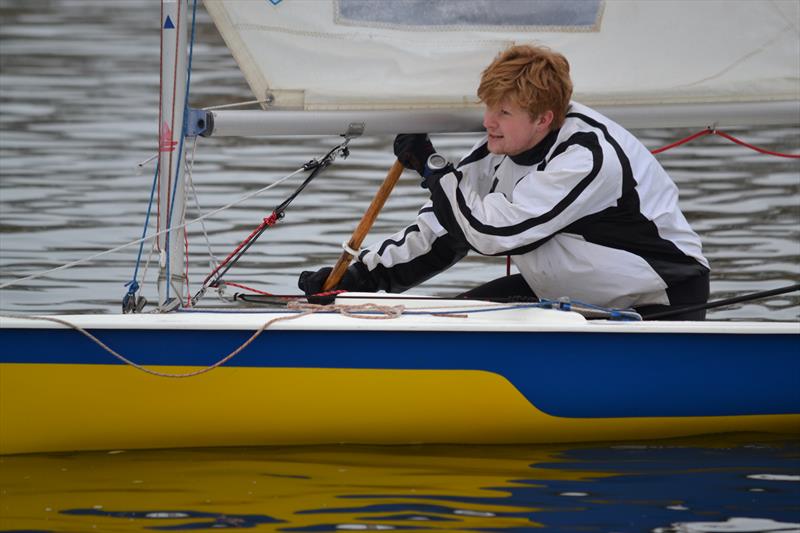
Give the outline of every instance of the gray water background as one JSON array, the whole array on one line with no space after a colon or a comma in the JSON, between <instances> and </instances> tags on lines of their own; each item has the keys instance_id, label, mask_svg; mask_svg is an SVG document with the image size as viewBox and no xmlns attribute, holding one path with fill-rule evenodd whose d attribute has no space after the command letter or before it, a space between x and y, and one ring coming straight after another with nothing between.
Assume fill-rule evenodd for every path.
<instances>
[{"instance_id":1,"label":"gray water background","mask_svg":"<svg viewBox=\"0 0 800 533\"><path fill-rule=\"evenodd\" d=\"M137 164L156 153L160 14L157 2L45 1L0 1L0 284L96 254L140 238L152 182L153 162L140 169ZM800 161L761 155L712 135L658 157L680 187L682 209L702 239L712 267L712 298L723 298L780 287L800 281ZM390 136L356 138L347 159L337 161L297 199L279 225L267 231L226 279L278 294L298 294L295 281L300 271L333 264L393 161ZM193 176L202 210L207 212L273 182L336 145L336 137L299 138L227 138L198 140ZM132 275L138 247L131 247L92 262L0 290L0 309L7 312L117 312ZM233 59L201 8L192 76L191 106L200 107L253 99ZM297 178L205 222L214 254L224 257L301 182ZM505 272L505 260L473 255L415 290L419 293L446 296L500 276ZM406 173L379 217L367 242L390 235L410 222L427 195L413 175ZM708 316L715 319L799 320L800 296L787 295L713 311ZM797 153L800 148L800 127L756 127L725 130L749 142L773 150ZM201 227L194 225L190 235L190 278L195 289L210 269ZM636 130L647 147L657 148L696 131L679 129ZM476 140L470 135L435 136L437 148L455 160ZM149 282L142 293L155 301L154 286ZM188 219L198 216L191 199Z\"/></svg>"},{"instance_id":2,"label":"gray water background","mask_svg":"<svg viewBox=\"0 0 800 533\"><path fill-rule=\"evenodd\" d=\"M419 518L430 517L428 530L478 528L495 531L719 531L732 516L774 520L778 530L799 523L797 438L722 436L695 441L551 446L260 448L22 455L0 459L0 528L46 531L141 531L155 526L206 530L234 525L278 532L310 523L318 530L379 527L389 524L419 528ZM155 153L157 136L159 13L157 1L0 1L0 284L58 266L139 238L152 182L153 165L138 172L137 164ZM718 298L779 287L800 280L800 163L756 154L721 139L710 137L659 157L680 186L683 210L702 238L713 267L712 292ZM299 198L280 225L268 231L229 278L274 292L294 294L297 272L333 263L391 163L390 137L356 139L350 158L336 163ZM304 139L201 139L193 176L205 212L270 183L336 144L333 138ZM135 262L136 246L93 262L0 291L0 310L32 313L117 312ZM192 89L193 107L247 100L252 97L222 41L201 10ZM214 218L206 224L215 253L223 257L300 182L294 181ZM501 259L471 256L417 290L425 294L449 295L504 273ZM413 176L405 176L378 220L373 235L388 235L408 222L426 197ZM784 296L712 312L711 318L799 320L799 298ZM800 127L731 129L739 137L774 150L798 152ZM208 271L202 235L192 231L192 278L197 284ZM637 131L652 149L693 132L688 130ZM466 149L475 137L436 137L437 147L454 158ZM133 519L134 511L169 517L161 520ZM369 467L385 473L376 487L375 476L360 473ZM282 522L255 524L273 517Z\"/></svg>"}]
</instances>

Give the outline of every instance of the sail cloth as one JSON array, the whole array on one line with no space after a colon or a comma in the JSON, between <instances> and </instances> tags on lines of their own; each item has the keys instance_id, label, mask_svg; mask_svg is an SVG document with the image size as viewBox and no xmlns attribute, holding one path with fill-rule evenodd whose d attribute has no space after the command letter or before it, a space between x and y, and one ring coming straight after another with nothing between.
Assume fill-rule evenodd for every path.
<instances>
[{"instance_id":1,"label":"sail cloth","mask_svg":"<svg viewBox=\"0 0 800 533\"><path fill-rule=\"evenodd\" d=\"M479 109L476 93L481 71L502 50L513 43L540 43L563 53L570 61L576 100L603 109L635 110L641 121L658 115L653 106L671 107L693 116L696 109L743 109L743 123L800 121L800 3L796 0L652 0L644 2L616 0L205 0L206 9L232 52L256 98L267 100L266 108L313 111L376 110Z\"/></svg>"}]
</instances>

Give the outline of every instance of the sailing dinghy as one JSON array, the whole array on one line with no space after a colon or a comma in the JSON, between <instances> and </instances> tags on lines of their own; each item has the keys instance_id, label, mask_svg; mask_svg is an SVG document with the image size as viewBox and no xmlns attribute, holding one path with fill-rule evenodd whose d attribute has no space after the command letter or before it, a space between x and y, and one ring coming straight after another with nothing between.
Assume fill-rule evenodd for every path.
<instances>
[{"instance_id":1,"label":"sailing dinghy","mask_svg":"<svg viewBox=\"0 0 800 533\"><path fill-rule=\"evenodd\" d=\"M151 238L161 258L156 312L145 313L135 277L122 315L1 316L0 323L0 454L71 450L325 443L523 443L664 438L707 433L753 431L800 433L800 325L796 322L697 322L641 321L629 311L600 309L564 299L552 302L495 302L379 294L338 294L330 305L264 298L271 306L258 308L255 296L246 307L203 308L202 296L224 286L219 270L194 293L185 293L184 212L185 141L199 135L343 135L343 144L304 170L314 173L346 153L348 140L362 134L478 131L481 113L473 95L481 67L510 42L543 42L564 53L572 61L578 98L629 127L800 123L799 5L795 2L692 2L675 11L669 2L544 2L442 1L425 11L417 0L375 4L362 0L318 0L310 10L306 1L206 1L206 8L240 66L263 110L195 110L187 107L191 53L189 33L196 7L183 0L163 0L160 20L163 58L159 127L158 230Z\"/></svg>"}]
</instances>

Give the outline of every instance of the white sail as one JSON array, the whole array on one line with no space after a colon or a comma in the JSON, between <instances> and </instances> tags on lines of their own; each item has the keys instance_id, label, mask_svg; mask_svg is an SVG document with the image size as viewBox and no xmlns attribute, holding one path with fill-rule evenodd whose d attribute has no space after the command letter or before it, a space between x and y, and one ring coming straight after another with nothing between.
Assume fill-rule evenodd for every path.
<instances>
[{"instance_id":1,"label":"white sail","mask_svg":"<svg viewBox=\"0 0 800 533\"><path fill-rule=\"evenodd\" d=\"M206 8L232 52L256 97L268 101L268 108L313 111L443 109L476 109L479 74L497 53L512 43L541 43L563 53L570 60L577 101L611 111L626 125L681 125L695 122L800 123L800 3L796 0L504 0L205 0Z\"/></svg>"}]
</instances>

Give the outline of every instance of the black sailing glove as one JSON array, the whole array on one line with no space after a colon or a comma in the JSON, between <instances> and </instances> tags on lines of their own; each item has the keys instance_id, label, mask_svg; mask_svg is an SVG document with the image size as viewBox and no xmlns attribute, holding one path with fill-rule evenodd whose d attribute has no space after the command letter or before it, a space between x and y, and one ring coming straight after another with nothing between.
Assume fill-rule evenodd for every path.
<instances>
[{"instance_id":1,"label":"black sailing glove","mask_svg":"<svg viewBox=\"0 0 800 533\"><path fill-rule=\"evenodd\" d=\"M367 268L361 263L356 262L346 270L341 280L333 290L340 290L364 292L375 292L377 287L370 274ZM332 267L325 267L314 272L310 271L303 271L298 278L298 288L302 290L306 295L313 295L322 292L323 285L332 271Z\"/></svg>"},{"instance_id":2,"label":"black sailing glove","mask_svg":"<svg viewBox=\"0 0 800 533\"><path fill-rule=\"evenodd\" d=\"M435 150L428 135L423 133L415 134L401 134L397 135L394 141L394 153L398 159L405 168L412 169L423 175L426 162L429 156L435 152Z\"/></svg>"}]
</instances>

